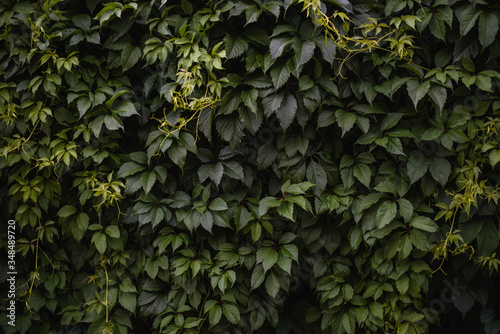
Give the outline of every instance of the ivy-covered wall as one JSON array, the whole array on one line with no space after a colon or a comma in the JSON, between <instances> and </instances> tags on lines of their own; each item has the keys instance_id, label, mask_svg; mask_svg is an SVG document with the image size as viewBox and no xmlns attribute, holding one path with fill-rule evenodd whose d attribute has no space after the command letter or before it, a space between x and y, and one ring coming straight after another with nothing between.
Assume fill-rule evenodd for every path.
<instances>
[{"instance_id":1,"label":"ivy-covered wall","mask_svg":"<svg viewBox=\"0 0 500 334\"><path fill-rule=\"evenodd\" d=\"M465 333L491 334L500 332L499 244L500 120L500 42L498 38L500 6L496 1L474 0L246 0L150 1L0 0L0 245L7 254L0 259L1 270L0 324L4 333ZM15 327L10 324L9 276L16 269ZM15 220L15 235L8 231L8 220Z\"/></svg>"}]
</instances>

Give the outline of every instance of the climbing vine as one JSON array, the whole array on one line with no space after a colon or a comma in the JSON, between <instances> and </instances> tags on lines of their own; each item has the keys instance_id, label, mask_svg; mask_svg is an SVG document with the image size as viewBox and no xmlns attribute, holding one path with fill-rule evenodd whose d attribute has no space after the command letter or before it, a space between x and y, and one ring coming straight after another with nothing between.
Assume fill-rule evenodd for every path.
<instances>
[{"instance_id":1,"label":"climbing vine","mask_svg":"<svg viewBox=\"0 0 500 334\"><path fill-rule=\"evenodd\" d=\"M21 1L1 0L0 5L0 186L1 220L15 222L15 325L9 325L7 288L2 290L0 326L5 333L249 333L449 333L468 332L495 333L500 330L498 283L500 120L498 60L500 6L493 2L458 0L311 0L87 1L59 0ZM11 247L6 238L0 238L0 247Z\"/></svg>"}]
</instances>

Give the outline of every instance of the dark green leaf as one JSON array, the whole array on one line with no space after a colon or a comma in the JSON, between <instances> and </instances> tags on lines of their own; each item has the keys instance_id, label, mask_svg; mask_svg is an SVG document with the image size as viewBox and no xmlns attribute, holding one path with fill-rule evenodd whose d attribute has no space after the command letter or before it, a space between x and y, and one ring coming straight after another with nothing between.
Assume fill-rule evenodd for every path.
<instances>
[{"instance_id":1,"label":"dark green leaf","mask_svg":"<svg viewBox=\"0 0 500 334\"><path fill-rule=\"evenodd\" d=\"M460 32L461 36L465 36L475 25L477 18L481 15L482 11L483 10L477 10L474 6L470 5L469 5L462 11L459 17L460 27Z\"/></svg>"},{"instance_id":2,"label":"dark green leaf","mask_svg":"<svg viewBox=\"0 0 500 334\"><path fill-rule=\"evenodd\" d=\"M223 304L222 306L222 310L225 316L228 320L230 322L235 325L239 324L240 322L240 313L237 307L233 305L227 304Z\"/></svg>"},{"instance_id":3,"label":"dark green leaf","mask_svg":"<svg viewBox=\"0 0 500 334\"><path fill-rule=\"evenodd\" d=\"M448 180L449 176L451 173L451 166L447 159L436 156L432 156L429 161L429 170L434 179L444 186Z\"/></svg>"},{"instance_id":4,"label":"dark green leaf","mask_svg":"<svg viewBox=\"0 0 500 334\"><path fill-rule=\"evenodd\" d=\"M370 168L366 165L362 163L359 163L354 165L353 170L353 174L355 178L356 178L364 185L368 188L370 188L371 172Z\"/></svg>"},{"instance_id":5,"label":"dark green leaf","mask_svg":"<svg viewBox=\"0 0 500 334\"><path fill-rule=\"evenodd\" d=\"M410 154L408 161L407 168L407 172L410 179L411 183L413 183L420 179L426 172L429 166L429 162L428 158L423 155L420 151L415 151Z\"/></svg>"},{"instance_id":6,"label":"dark green leaf","mask_svg":"<svg viewBox=\"0 0 500 334\"><path fill-rule=\"evenodd\" d=\"M413 218L409 223L412 228L415 228L423 231L430 232L435 232L438 230L438 226L429 218L422 216L418 216L414 218Z\"/></svg>"},{"instance_id":7,"label":"dark green leaf","mask_svg":"<svg viewBox=\"0 0 500 334\"><path fill-rule=\"evenodd\" d=\"M282 60L273 66L270 72L274 87L277 89L283 86L288 80L290 76L291 72L286 62Z\"/></svg>"},{"instance_id":8,"label":"dark green leaf","mask_svg":"<svg viewBox=\"0 0 500 334\"><path fill-rule=\"evenodd\" d=\"M395 202L389 201L385 201L379 208L375 217L375 222L378 228L382 228L392 222L396 216L397 210L397 206Z\"/></svg>"},{"instance_id":9,"label":"dark green leaf","mask_svg":"<svg viewBox=\"0 0 500 334\"><path fill-rule=\"evenodd\" d=\"M297 111L297 101L293 94L287 94L284 99L280 107L276 111L276 115L283 129L287 129L290 126L294 119Z\"/></svg>"},{"instance_id":10,"label":"dark green leaf","mask_svg":"<svg viewBox=\"0 0 500 334\"><path fill-rule=\"evenodd\" d=\"M130 44L127 44L123 49L121 53L121 64L123 68L123 72L129 69L135 65L139 60L141 56L141 50L138 46L134 46Z\"/></svg>"},{"instance_id":11,"label":"dark green leaf","mask_svg":"<svg viewBox=\"0 0 500 334\"><path fill-rule=\"evenodd\" d=\"M316 46L314 42L309 40L303 41L299 39L301 38L296 37L293 41L295 55L295 59L296 67L297 68L306 63L312 58Z\"/></svg>"}]
</instances>

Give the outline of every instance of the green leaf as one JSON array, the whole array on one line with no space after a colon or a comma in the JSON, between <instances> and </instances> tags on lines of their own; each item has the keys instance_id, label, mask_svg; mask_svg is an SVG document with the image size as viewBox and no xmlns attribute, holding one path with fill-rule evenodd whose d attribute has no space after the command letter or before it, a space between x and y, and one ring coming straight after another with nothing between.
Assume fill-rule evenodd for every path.
<instances>
[{"instance_id":1,"label":"green leaf","mask_svg":"<svg viewBox=\"0 0 500 334\"><path fill-rule=\"evenodd\" d=\"M275 144L271 142L267 142L259 148L257 155L257 162L259 169L265 169L269 167L276 160L278 152L277 151L276 146Z\"/></svg>"},{"instance_id":2,"label":"green leaf","mask_svg":"<svg viewBox=\"0 0 500 334\"><path fill-rule=\"evenodd\" d=\"M182 10L187 14L190 15L193 13L193 7L191 3L187 0L182 0L181 3Z\"/></svg>"},{"instance_id":3,"label":"green leaf","mask_svg":"<svg viewBox=\"0 0 500 334\"><path fill-rule=\"evenodd\" d=\"M321 165L313 160L309 163L306 174L308 181L315 185L314 192L316 196L320 197L321 193L325 190L327 183L327 175L325 171Z\"/></svg>"},{"instance_id":4,"label":"green leaf","mask_svg":"<svg viewBox=\"0 0 500 334\"><path fill-rule=\"evenodd\" d=\"M380 131L382 131L382 132L391 128L397 125L397 124L404 115L403 113L389 113L382 121L380 127Z\"/></svg>"},{"instance_id":5,"label":"green leaf","mask_svg":"<svg viewBox=\"0 0 500 334\"><path fill-rule=\"evenodd\" d=\"M477 237L478 251L478 256L489 257L496 250L499 245L499 240L500 242L498 231L498 224L489 219L483 223L483 226Z\"/></svg>"},{"instance_id":6,"label":"green leaf","mask_svg":"<svg viewBox=\"0 0 500 334\"><path fill-rule=\"evenodd\" d=\"M293 214L293 203L288 201L283 201L277 209L277 213L281 215L286 218L290 219L290 220L294 221Z\"/></svg>"},{"instance_id":7,"label":"green leaf","mask_svg":"<svg viewBox=\"0 0 500 334\"><path fill-rule=\"evenodd\" d=\"M217 117L216 121L216 125L217 131L222 139L234 145L240 142L244 134L244 126L237 113L227 116L223 116Z\"/></svg>"},{"instance_id":8,"label":"green leaf","mask_svg":"<svg viewBox=\"0 0 500 334\"><path fill-rule=\"evenodd\" d=\"M279 281L274 272L271 272L269 276L267 278L265 283L265 287L267 292L272 298L276 297L280 289L280 285Z\"/></svg>"},{"instance_id":9,"label":"green leaf","mask_svg":"<svg viewBox=\"0 0 500 334\"><path fill-rule=\"evenodd\" d=\"M77 224L80 229L80 230L85 231L87 230L89 222L89 216L84 212L79 213L76 220L77 222Z\"/></svg>"},{"instance_id":10,"label":"green leaf","mask_svg":"<svg viewBox=\"0 0 500 334\"><path fill-rule=\"evenodd\" d=\"M224 174L225 174L234 179L239 180L243 180L244 178L244 172L242 166L238 162L234 161L230 161L228 162L223 162L224 168Z\"/></svg>"},{"instance_id":11,"label":"green leaf","mask_svg":"<svg viewBox=\"0 0 500 334\"><path fill-rule=\"evenodd\" d=\"M445 23L441 15L442 14L438 12L434 14L433 14L431 19L429 23L429 27L432 34L438 38L444 41L445 41L446 30Z\"/></svg>"},{"instance_id":12,"label":"green leaf","mask_svg":"<svg viewBox=\"0 0 500 334\"><path fill-rule=\"evenodd\" d=\"M284 244L286 245L282 245L281 251L282 255L283 255L293 260L298 262L298 256L299 252L297 246L293 244Z\"/></svg>"},{"instance_id":13,"label":"green leaf","mask_svg":"<svg viewBox=\"0 0 500 334\"><path fill-rule=\"evenodd\" d=\"M293 41L295 58L296 68L296 69L308 62L312 57L314 54L314 52L316 45L313 41L309 40L303 41L300 38L296 37Z\"/></svg>"},{"instance_id":14,"label":"green leaf","mask_svg":"<svg viewBox=\"0 0 500 334\"><path fill-rule=\"evenodd\" d=\"M382 182L381 182L374 187L374 190L384 193L389 193L396 194L397 190L395 185L393 181L393 178L389 177L387 179Z\"/></svg>"},{"instance_id":15,"label":"green leaf","mask_svg":"<svg viewBox=\"0 0 500 334\"><path fill-rule=\"evenodd\" d=\"M326 39L325 38L324 36L316 36L315 41L318 47L319 47L324 60L332 66L335 58L336 52L336 46L335 42L331 39L330 38Z\"/></svg>"},{"instance_id":16,"label":"green leaf","mask_svg":"<svg viewBox=\"0 0 500 334\"><path fill-rule=\"evenodd\" d=\"M353 295L353 290L352 286L348 284L344 284L342 287L342 291L343 295L345 301L348 301L352 299Z\"/></svg>"},{"instance_id":17,"label":"green leaf","mask_svg":"<svg viewBox=\"0 0 500 334\"><path fill-rule=\"evenodd\" d=\"M150 258L149 257L146 261L145 268L146 271L149 276L154 279L157 276L159 268L158 263L158 262Z\"/></svg>"},{"instance_id":18,"label":"green leaf","mask_svg":"<svg viewBox=\"0 0 500 334\"><path fill-rule=\"evenodd\" d=\"M183 169L185 162L187 154L187 150L183 147L180 145L173 145L169 147L168 151L167 151L170 158L174 163L182 169Z\"/></svg>"},{"instance_id":19,"label":"green leaf","mask_svg":"<svg viewBox=\"0 0 500 334\"><path fill-rule=\"evenodd\" d=\"M474 6L470 5L469 5L461 12L459 16L460 30L460 34L461 36L465 36L475 25L476 20L480 16L483 11L481 10L477 10Z\"/></svg>"},{"instance_id":20,"label":"green leaf","mask_svg":"<svg viewBox=\"0 0 500 334\"><path fill-rule=\"evenodd\" d=\"M110 130L117 130L121 128L123 128L123 124L119 117L116 114L112 113L114 114L104 116L104 123L107 129Z\"/></svg>"},{"instance_id":21,"label":"green leaf","mask_svg":"<svg viewBox=\"0 0 500 334\"><path fill-rule=\"evenodd\" d=\"M438 107L440 111L442 111L446 102L447 96L447 92L445 87L432 83L428 92L429 95L434 102Z\"/></svg>"},{"instance_id":22,"label":"green leaf","mask_svg":"<svg viewBox=\"0 0 500 334\"><path fill-rule=\"evenodd\" d=\"M287 35L283 35L285 36L279 36L272 39L270 43L270 54L271 54L273 58L278 58L282 53L285 47L292 42L293 38Z\"/></svg>"},{"instance_id":23,"label":"green leaf","mask_svg":"<svg viewBox=\"0 0 500 334\"><path fill-rule=\"evenodd\" d=\"M416 260L418 261L414 261L411 265L411 270L417 273L419 273L423 271L430 271L430 267L429 266L425 261L421 260Z\"/></svg>"},{"instance_id":24,"label":"green leaf","mask_svg":"<svg viewBox=\"0 0 500 334\"><path fill-rule=\"evenodd\" d=\"M421 84L419 80L414 79L407 82L407 90L410 97L414 104L414 107L417 108L417 105L420 100L426 95L429 90L430 86L430 81L425 81Z\"/></svg>"},{"instance_id":25,"label":"green leaf","mask_svg":"<svg viewBox=\"0 0 500 334\"><path fill-rule=\"evenodd\" d=\"M209 205L209 209L213 211L224 211L228 210L228 208L227 204L222 198L218 197L212 200Z\"/></svg>"},{"instance_id":26,"label":"green leaf","mask_svg":"<svg viewBox=\"0 0 500 334\"><path fill-rule=\"evenodd\" d=\"M389 201L385 201L379 208L377 211L375 218L375 222L378 228L382 228L387 225L393 221L396 215L397 211L397 206L395 202Z\"/></svg>"},{"instance_id":27,"label":"green leaf","mask_svg":"<svg viewBox=\"0 0 500 334\"><path fill-rule=\"evenodd\" d=\"M117 176L120 178L125 178L136 173L144 170L146 168L142 165L138 164L135 162L127 162L122 165L118 171Z\"/></svg>"},{"instance_id":28,"label":"green leaf","mask_svg":"<svg viewBox=\"0 0 500 334\"><path fill-rule=\"evenodd\" d=\"M410 155L408 160L407 169L407 173L410 179L410 182L413 183L423 177L427 170L429 165L429 159L423 155L420 151L413 151Z\"/></svg>"},{"instance_id":29,"label":"green leaf","mask_svg":"<svg viewBox=\"0 0 500 334\"><path fill-rule=\"evenodd\" d=\"M148 194L156 181L156 176L154 172L146 172L142 174L141 177L142 186L145 192L145 194Z\"/></svg>"},{"instance_id":30,"label":"green leaf","mask_svg":"<svg viewBox=\"0 0 500 334\"><path fill-rule=\"evenodd\" d=\"M467 35L463 37L455 43L455 46L453 52L453 62L460 60L464 57L474 57L478 55L481 50L479 41L477 37L472 34Z\"/></svg>"},{"instance_id":31,"label":"green leaf","mask_svg":"<svg viewBox=\"0 0 500 334\"><path fill-rule=\"evenodd\" d=\"M120 290L124 292L131 292L133 293L138 291L132 282L131 279L127 277L128 278L123 279L123 280L119 285Z\"/></svg>"},{"instance_id":32,"label":"green leaf","mask_svg":"<svg viewBox=\"0 0 500 334\"><path fill-rule=\"evenodd\" d=\"M402 275L396 282L396 286L400 294L404 295L407 291L409 287L409 277L406 275Z\"/></svg>"},{"instance_id":33,"label":"green leaf","mask_svg":"<svg viewBox=\"0 0 500 334\"><path fill-rule=\"evenodd\" d=\"M258 93L257 89L252 89L249 91L242 91L241 96L241 98L244 104L255 114L257 113L257 109Z\"/></svg>"},{"instance_id":34,"label":"green leaf","mask_svg":"<svg viewBox=\"0 0 500 334\"><path fill-rule=\"evenodd\" d=\"M59 217L64 218L69 216L77 212L77 210L74 206L70 205L66 205L60 209L57 214Z\"/></svg>"},{"instance_id":35,"label":"green leaf","mask_svg":"<svg viewBox=\"0 0 500 334\"><path fill-rule=\"evenodd\" d=\"M484 91L491 92L492 92L492 85L491 78L485 75L482 75L480 74L476 76L475 85L476 83L477 87Z\"/></svg>"},{"instance_id":36,"label":"green leaf","mask_svg":"<svg viewBox=\"0 0 500 334\"><path fill-rule=\"evenodd\" d=\"M217 305L215 305L210 309L209 316L209 321L211 326L214 326L219 323L222 316L222 311L221 306Z\"/></svg>"},{"instance_id":37,"label":"green leaf","mask_svg":"<svg viewBox=\"0 0 500 334\"><path fill-rule=\"evenodd\" d=\"M422 135L422 140L424 140L428 141L433 140L437 138L441 135L443 134L443 130L436 128L428 128Z\"/></svg>"},{"instance_id":38,"label":"green leaf","mask_svg":"<svg viewBox=\"0 0 500 334\"><path fill-rule=\"evenodd\" d=\"M251 288L252 290L257 288L264 282L265 278L265 272L262 266L260 265L259 265L254 268L254 269L251 276Z\"/></svg>"},{"instance_id":39,"label":"green leaf","mask_svg":"<svg viewBox=\"0 0 500 334\"><path fill-rule=\"evenodd\" d=\"M408 257L412 250L413 249L411 239L409 235L408 234L404 234L399 241L398 247L399 253L399 260L403 260Z\"/></svg>"},{"instance_id":40,"label":"green leaf","mask_svg":"<svg viewBox=\"0 0 500 334\"><path fill-rule=\"evenodd\" d=\"M120 238L120 231L117 225L111 225L107 227L106 226L105 233L108 235L113 238Z\"/></svg>"},{"instance_id":41,"label":"green leaf","mask_svg":"<svg viewBox=\"0 0 500 334\"><path fill-rule=\"evenodd\" d=\"M290 76L291 72L288 66L287 65L286 61L282 60L281 60L273 66L270 72L272 81L274 86L276 90L284 85L288 80Z\"/></svg>"},{"instance_id":42,"label":"green leaf","mask_svg":"<svg viewBox=\"0 0 500 334\"><path fill-rule=\"evenodd\" d=\"M322 313L320 308L318 307L312 307L308 309L306 315L305 320L307 323L311 323L316 321L321 317Z\"/></svg>"},{"instance_id":43,"label":"green leaf","mask_svg":"<svg viewBox=\"0 0 500 334\"><path fill-rule=\"evenodd\" d=\"M107 246L106 239L106 234L100 231L98 231L93 234L91 242L94 243L95 246L99 253L102 254L105 252Z\"/></svg>"},{"instance_id":44,"label":"green leaf","mask_svg":"<svg viewBox=\"0 0 500 334\"><path fill-rule=\"evenodd\" d=\"M250 23L256 22L258 18L262 12L262 9L258 8L257 5L251 5L247 7L245 11L246 15L246 24L244 25L248 25Z\"/></svg>"},{"instance_id":45,"label":"green leaf","mask_svg":"<svg viewBox=\"0 0 500 334\"><path fill-rule=\"evenodd\" d=\"M337 111L336 109L335 115L338 125L342 130L342 136L343 136L352 128L356 121L356 117L354 113L346 111L342 109L338 109Z\"/></svg>"},{"instance_id":46,"label":"green leaf","mask_svg":"<svg viewBox=\"0 0 500 334\"><path fill-rule=\"evenodd\" d=\"M427 238L424 233L416 229L411 229L410 234L410 238L413 245L418 249L422 251L428 252L429 250L429 243Z\"/></svg>"},{"instance_id":47,"label":"green leaf","mask_svg":"<svg viewBox=\"0 0 500 334\"><path fill-rule=\"evenodd\" d=\"M214 222L214 218L213 213L209 211L205 211L205 212L201 214L200 221L202 227L206 230L211 233L212 231L212 227Z\"/></svg>"},{"instance_id":48,"label":"green leaf","mask_svg":"<svg viewBox=\"0 0 500 334\"><path fill-rule=\"evenodd\" d=\"M430 232L435 232L439 229L435 222L430 219L430 218L422 216L418 216L414 218L413 218L409 223L412 228L415 228L423 231Z\"/></svg>"},{"instance_id":49,"label":"green leaf","mask_svg":"<svg viewBox=\"0 0 500 334\"><path fill-rule=\"evenodd\" d=\"M372 302L369 306L369 308L372 314L376 317L380 319L383 319L384 313L384 309L382 305L380 303L376 302Z\"/></svg>"},{"instance_id":50,"label":"green leaf","mask_svg":"<svg viewBox=\"0 0 500 334\"><path fill-rule=\"evenodd\" d=\"M368 316L370 312L368 308L369 307L358 307L356 311L356 319L357 319L359 323L364 323L368 317Z\"/></svg>"},{"instance_id":51,"label":"green leaf","mask_svg":"<svg viewBox=\"0 0 500 334\"><path fill-rule=\"evenodd\" d=\"M371 193L369 194L363 198L359 207L359 211L361 212L369 208L374 204L377 203L380 198L381 198L382 194L378 193Z\"/></svg>"},{"instance_id":52,"label":"green leaf","mask_svg":"<svg viewBox=\"0 0 500 334\"><path fill-rule=\"evenodd\" d=\"M280 123L281 127L285 130L290 126L294 119L298 108L297 101L293 94L287 94L284 99L281 105L276 112L276 115Z\"/></svg>"},{"instance_id":53,"label":"green leaf","mask_svg":"<svg viewBox=\"0 0 500 334\"><path fill-rule=\"evenodd\" d=\"M355 178L356 178L364 185L368 188L370 187L371 173L372 175L370 168L366 165L362 163L358 163L354 165L353 170L353 174Z\"/></svg>"},{"instance_id":54,"label":"green leaf","mask_svg":"<svg viewBox=\"0 0 500 334\"><path fill-rule=\"evenodd\" d=\"M401 198L398 200L399 204L399 210L400 214L403 218L405 222L408 222L411 218L413 214L413 206L411 203L411 202L404 198Z\"/></svg>"},{"instance_id":55,"label":"green leaf","mask_svg":"<svg viewBox=\"0 0 500 334\"><path fill-rule=\"evenodd\" d=\"M138 114L133 103L128 101L124 101L117 104L113 109L117 114L123 117L129 117L133 115L138 115Z\"/></svg>"},{"instance_id":56,"label":"green leaf","mask_svg":"<svg viewBox=\"0 0 500 334\"><path fill-rule=\"evenodd\" d=\"M278 260L278 252L273 249L266 248L264 249L260 249L257 253L257 263L258 263L262 262L263 268L266 273L271 267L275 265Z\"/></svg>"},{"instance_id":57,"label":"green leaf","mask_svg":"<svg viewBox=\"0 0 500 334\"><path fill-rule=\"evenodd\" d=\"M91 106L92 105L92 101L88 97L84 96L85 97L80 97L77 101L77 107L79 111L79 114L80 118L83 117L88 110Z\"/></svg>"},{"instance_id":58,"label":"green leaf","mask_svg":"<svg viewBox=\"0 0 500 334\"><path fill-rule=\"evenodd\" d=\"M237 326L240 322L240 314L239 310L235 305L227 304L223 304L222 307L223 312L228 321Z\"/></svg>"},{"instance_id":59,"label":"green leaf","mask_svg":"<svg viewBox=\"0 0 500 334\"><path fill-rule=\"evenodd\" d=\"M492 150L491 150L489 154L489 160L492 167L494 168L496 164L500 161L500 150L496 149Z\"/></svg>"},{"instance_id":60,"label":"green leaf","mask_svg":"<svg viewBox=\"0 0 500 334\"><path fill-rule=\"evenodd\" d=\"M299 82L299 88L301 91L305 91L314 87L314 83L312 79L307 75L304 75L300 77Z\"/></svg>"},{"instance_id":61,"label":"green leaf","mask_svg":"<svg viewBox=\"0 0 500 334\"><path fill-rule=\"evenodd\" d=\"M396 137L389 136L388 135L387 140L386 148L388 152L397 155L405 155L403 148L403 146L400 139Z\"/></svg>"},{"instance_id":62,"label":"green leaf","mask_svg":"<svg viewBox=\"0 0 500 334\"><path fill-rule=\"evenodd\" d=\"M451 173L451 166L447 159L438 156L434 156L430 158L429 165L429 170L433 178L437 181L443 186L446 184Z\"/></svg>"},{"instance_id":63,"label":"green leaf","mask_svg":"<svg viewBox=\"0 0 500 334\"><path fill-rule=\"evenodd\" d=\"M475 65L473 61L468 57L462 57L461 61L464 68L465 69L470 72L473 73L475 72Z\"/></svg>"},{"instance_id":64,"label":"green leaf","mask_svg":"<svg viewBox=\"0 0 500 334\"><path fill-rule=\"evenodd\" d=\"M131 44L126 44L121 53L121 61L122 67L124 72L125 71L129 69L135 65L139 60L141 56L141 48L137 46L135 46Z\"/></svg>"},{"instance_id":65,"label":"green leaf","mask_svg":"<svg viewBox=\"0 0 500 334\"><path fill-rule=\"evenodd\" d=\"M242 101L242 97L241 99L242 94L239 93L239 90L235 89L231 89L225 94L220 103L219 113L224 114L231 114L234 110L238 108L238 107Z\"/></svg>"},{"instance_id":66,"label":"green leaf","mask_svg":"<svg viewBox=\"0 0 500 334\"><path fill-rule=\"evenodd\" d=\"M133 313L135 313L135 312L137 305L137 299L134 293L128 292L124 292L120 291L118 295L118 300L121 306L127 310Z\"/></svg>"},{"instance_id":67,"label":"green leaf","mask_svg":"<svg viewBox=\"0 0 500 334\"><path fill-rule=\"evenodd\" d=\"M81 29L86 32L89 30L90 30L91 24L91 19L89 15L81 14L76 14L78 15L74 15L71 20L75 25L77 27Z\"/></svg>"},{"instance_id":68,"label":"green leaf","mask_svg":"<svg viewBox=\"0 0 500 334\"><path fill-rule=\"evenodd\" d=\"M236 58L237 57L243 54L248 48L248 42L246 38L238 35L234 37L228 34L227 34L224 40L224 44L226 48L226 55L228 59Z\"/></svg>"},{"instance_id":69,"label":"green leaf","mask_svg":"<svg viewBox=\"0 0 500 334\"><path fill-rule=\"evenodd\" d=\"M266 197L259 201L259 208L258 213L259 211L259 217L261 217L266 213L268 212L269 208L274 207L276 207L280 205L282 201L279 199L274 198L276 197Z\"/></svg>"}]
</instances>

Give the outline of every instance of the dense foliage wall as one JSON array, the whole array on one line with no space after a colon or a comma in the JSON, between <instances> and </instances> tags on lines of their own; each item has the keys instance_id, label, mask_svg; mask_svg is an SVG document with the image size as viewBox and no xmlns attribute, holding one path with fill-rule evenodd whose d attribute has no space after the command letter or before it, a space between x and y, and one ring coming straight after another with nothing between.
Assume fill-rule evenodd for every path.
<instances>
[{"instance_id":1,"label":"dense foliage wall","mask_svg":"<svg viewBox=\"0 0 500 334\"><path fill-rule=\"evenodd\" d=\"M17 294L15 327L8 324L7 271L2 269L1 327L4 333L498 333L500 329L500 297L498 273L500 152L499 39L500 6L493 1L473 0L284 0L121 1L73 0L18 1L0 0L0 185L2 249L14 249L7 236L7 220L16 220L15 255L0 259L3 268L15 261Z\"/></svg>"}]
</instances>

